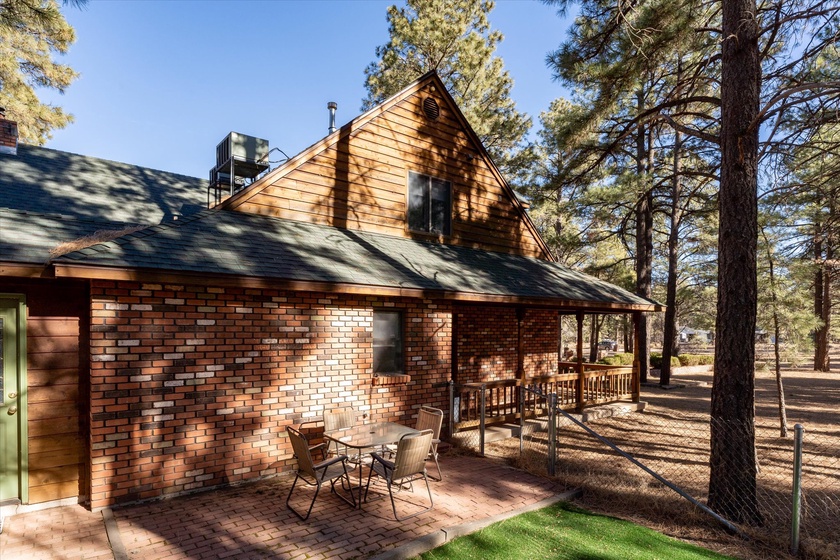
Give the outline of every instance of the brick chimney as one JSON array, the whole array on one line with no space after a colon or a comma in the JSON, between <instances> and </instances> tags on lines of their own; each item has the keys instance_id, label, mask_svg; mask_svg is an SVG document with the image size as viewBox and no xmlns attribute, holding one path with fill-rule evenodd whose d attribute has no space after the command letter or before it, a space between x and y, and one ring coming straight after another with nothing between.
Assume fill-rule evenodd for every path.
<instances>
[{"instance_id":1,"label":"brick chimney","mask_svg":"<svg viewBox=\"0 0 840 560\"><path fill-rule=\"evenodd\" d=\"M8 154L17 155L18 133L17 123L6 119L5 116L5 109L0 106L0 154Z\"/></svg>"}]
</instances>

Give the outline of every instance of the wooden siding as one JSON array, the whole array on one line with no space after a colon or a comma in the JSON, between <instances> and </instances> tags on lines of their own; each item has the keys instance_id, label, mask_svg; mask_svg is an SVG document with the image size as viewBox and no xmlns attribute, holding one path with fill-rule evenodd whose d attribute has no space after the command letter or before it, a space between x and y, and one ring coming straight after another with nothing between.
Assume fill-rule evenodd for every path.
<instances>
[{"instance_id":1,"label":"wooden siding","mask_svg":"<svg viewBox=\"0 0 840 560\"><path fill-rule=\"evenodd\" d=\"M287 169L281 167L264 179L265 183L231 204L231 209L344 228L357 229L398 236L429 240L429 236L408 231L406 220L407 180L409 170L450 181L453 187L452 235L441 240L446 243L550 259L519 205L462 125L458 117L442 95L420 88L361 125L344 127L332 143L327 143ZM422 110L423 99L435 96L441 109L439 118L433 122L427 119Z\"/></svg>"},{"instance_id":2,"label":"wooden siding","mask_svg":"<svg viewBox=\"0 0 840 560\"><path fill-rule=\"evenodd\" d=\"M78 318L68 317L29 317L28 322L28 378L29 458L29 503L37 503L78 496L83 458L79 404L80 322Z\"/></svg>"},{"instance_id":3,"label":"wooden siding","mask_svg":"<svg viewBox=\"0 0 840 560\"><path fill-rule=\"evenodd\" d=\"M89 290L86 282L33 278L24 280L0 278L0 293L24 294L27 308L27 397L29 476L29 503L34 504L76 497L83 503L89 496L89 459L85 444L89 430L87 421L89 386L89 370L83 366L89 361Z\"/></svg>"}]
</instances>

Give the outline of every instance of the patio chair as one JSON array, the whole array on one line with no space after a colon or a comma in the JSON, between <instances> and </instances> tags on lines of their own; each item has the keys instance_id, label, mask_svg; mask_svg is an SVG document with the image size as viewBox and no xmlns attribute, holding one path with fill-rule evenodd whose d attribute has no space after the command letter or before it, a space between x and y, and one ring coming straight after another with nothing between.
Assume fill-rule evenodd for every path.
<instances>
[{"instance_id":1,"label":"patio chair","mask_svg":"<svg viewBox=\"0 0 840 560\"><path fill-rule=\"evenodd\" d=\"M312 451L305 436L292 427L286 427L298 465L295 479L286 500L286 506L303 520L308 519L321 488L322 484L329 482L332 492L355 509L356 503L347 468L347 455L340 455L314 464L312 457ZM307 485L316 486L316 490L305 516L292 507L290 502L298 480L303 480ZM341 480L342 489L346 488L350 496L350 500L335 490L335 485L338 480ZM326 443L314 447L324 452Z\"/></svg>"},{"instance_id":2,"label":"patio chair","mask_svg":"<svg viewBox=\"0 0 840 560\"><path fill-rule=\"evenodd\" d=\"M357 412L352 408L342 408L325 411L323 416L324 426L324 431L329 432L355 426L357 422ZM333 453L337 455L346 454L347 448L341 445L337 442L333 442L334 446Z\"/></svg>"},{"instance_id":3,"label":"patio chair","mask_svg":"<svg viewBox=\"0 0 840 560\"><path fill-rule=\"evenodd\" d=\"M429 475L433 480L442 481L442 474L438 459L438 446L441 442L440 437L444 412L440 409L424 405L419 410L415 428L419 431L432 430L433 434L428 457L434 460L438 474L437 479L433 476Z\"/></svg>"},{"instance_id":4,"label":"patio chair","mask_svg":"<svg viewBox=\"0 0 840 560\"><path fill-rule=\"evenodd\" d=\"M428 457L426 457L434 460L438 474L437 478L429 474L429 477L436 481L442 481L442 474L439 463L438 456L438 446L441 442L440 437L444 412L440 409L424 405L419 409L415 427L419 431L432 430L433 436ZM396 450L396 445L389 445L388 450L392 455Z\"/></svg>"},{"instance_id":5,"label":"patio chair","mask_svg":"<svg viewBox=\"0 0 840 560\"><path fill-rule=\"evenodd\" d=\"M385 479L395 518L400 522L429 511L433 508L433 499L427 476L425 465L430 448L433 434L432 430L425 430L418 433L404 435L399 441L395 458L391 461L384 458L378 453L371 453L372 461L364 496L364 501L366 501L372 477L374 473ZM428 507L422 510L401 518L397 513L394 491L394 485L398 491L402 486L422 478L425 482L430 502Z\"/></svg>"}]
</instances>

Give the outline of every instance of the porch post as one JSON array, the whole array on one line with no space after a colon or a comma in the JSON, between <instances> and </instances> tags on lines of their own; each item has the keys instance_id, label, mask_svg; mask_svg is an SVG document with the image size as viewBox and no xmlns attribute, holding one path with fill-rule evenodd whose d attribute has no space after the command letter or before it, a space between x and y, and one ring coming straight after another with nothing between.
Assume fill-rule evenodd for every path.
<instances>
[{"instance_id":1,"label":"porch post","mask_svg":"<svg viewBox=\"0 0 840 560\"><path fill-rule=\"evenodd\" d=\"M453 304L450 315L451 326L450 369L450 380L453 382L457 382L458 378L458 338L459 334L458 329L458 309Z\"/></svg>"},{"instance_id":2,"label":"porch post","mask_svg":"<svg viewBox=\"0 0 840 560\"><path fill-rule=\"evenodd\" d=\"M584 381L583 348L583 327L584 315L582 311L576 312L577 328L577 346L576 350L577 356L577 371L578 375L577 384L577 408L582 409L584 405Z\"/></svg>"},{"instance_id":3,"label":"porch post","mask_svg":"<svg viewBox=\"0 0 840 560\"><path fill-rule=\"evenodd\" d=\"M523 325L526 312L526 309L522 307L516 307L517 329L517 377L520 381L521 385L524 386L526 381L526 375L524 365L524 354Z\"/></svg>"},{"instance_id":4,"label":"porch post","mask_svg":"<svg viewBox=\"0 0 840 560\"><path fill-rule=\"evenodd\" d=\"M641 362L640 361L640 339L642 316L641 312L633 312L633 353L634 357L633 362L632 385L632 402L639 402L641 390L640 381Z\"/></svg>"},{"instance_id":5,"label":"porch post","mask_svg":"<svg viewBox=\"0 0 840 560\"><path fill-rule=\"evenodd\" d=\"M562 328L563 324L562 321L563 315L558 310L557 319L557 327L558 331L557 344L557 358L558 362L555 374L561 374L560 366L560 362L564 360L563 353L563 341Z\"/></svg>"}]
</instances>

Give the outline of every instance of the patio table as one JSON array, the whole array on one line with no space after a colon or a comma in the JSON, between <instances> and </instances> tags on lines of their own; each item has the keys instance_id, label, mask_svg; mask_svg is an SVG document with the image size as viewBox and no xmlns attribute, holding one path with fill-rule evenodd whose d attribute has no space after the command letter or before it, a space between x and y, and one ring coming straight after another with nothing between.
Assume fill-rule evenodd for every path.
<instances>
[{"instance_id":1,"label":"patio table","mask_svg":"<svg viewBox=\"0 0 840 560\"><path fill-rule=\"evenodd\" d=\"M392 422L380 422L368 424L362 424L351 427L323 433L325 438L350 448L357 450L361 458L362 450L370 448L381 448L389 444L398 443L401 437L407 434L419 433L416 429ZM359 498L357 507L361 508L363 478L361 459L359 464Z\"/></svg>"}]
</instances>

